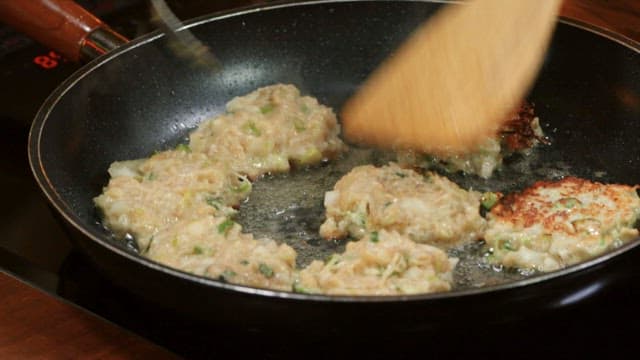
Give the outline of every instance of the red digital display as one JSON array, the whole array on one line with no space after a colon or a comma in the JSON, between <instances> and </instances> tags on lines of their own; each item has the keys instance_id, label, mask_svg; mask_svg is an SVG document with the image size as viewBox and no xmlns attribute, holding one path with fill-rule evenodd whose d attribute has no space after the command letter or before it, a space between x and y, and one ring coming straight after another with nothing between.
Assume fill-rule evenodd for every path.
<instances>
[{"instance_id":1,"label":"red digital display","mask_svg":"<svg viewBox=\"0 0 640 360\"><path fill-rule=\"evenodd\" d=\"M41 55L37 56L32 61L37 65L45 69L52 69L58 66L60 62L65 62L66 60L59 54L54 51L49 51L49 53L45 55Z\"/></svg>"}]
</instances>

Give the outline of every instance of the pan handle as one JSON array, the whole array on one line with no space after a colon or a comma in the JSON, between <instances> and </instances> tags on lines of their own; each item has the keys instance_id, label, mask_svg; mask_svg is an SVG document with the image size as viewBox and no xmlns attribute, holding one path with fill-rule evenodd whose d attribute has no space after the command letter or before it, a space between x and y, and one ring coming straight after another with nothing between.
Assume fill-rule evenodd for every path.
<instances>
[{"instance_id":1,"label":"pan handle","mask_svg":"<svg viewBox=\"0 0 640 360\"><path fill-rule=\"evenodd\" d=\"M0 0L0 20L20 31L46 46L50 47L59 52L69 60L85 62L97 57L127 42L126 38L116 32L86 10L71 0Z\"/></svg>"}]
</instances>

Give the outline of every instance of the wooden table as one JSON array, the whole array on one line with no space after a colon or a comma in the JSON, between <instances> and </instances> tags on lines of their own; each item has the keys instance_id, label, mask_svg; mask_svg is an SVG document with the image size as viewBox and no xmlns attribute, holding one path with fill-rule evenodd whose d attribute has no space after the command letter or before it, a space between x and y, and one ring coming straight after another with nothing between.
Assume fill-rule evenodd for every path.
<instances>
[{"instance_id":1,"label":"wooden table","mask_svg":"<svg viewBox=\"0 0 640 360\"><path fill-rule=\"evenodd\" d=\"M178 357L147 341L73 305L38 290L5 273L0 272L0 291L3 300L0 306L0 359L30 359L34 358L57 359L84 359L89 358L112 359L131 359L135 358L170 359Z\"/></svg>"},{"instance_id":2,"label":"wooden table","mask_svg":"<svg viewBox=\"0 0 640 360\"><path fill-rule=\"evenodd\" d=\"M164 359L176 356L143 339L73 305L51 296L24 283L0 271L0 291L3 300L0 306L0 359L29 358L44 358L48 359L69 358L90 358L113 359L143 358ZM565 0L562 15L602 27L640 41L640 0ZM260 1L235 1L239 6L251 2L255 3Z\"/></svg>"}]
</instances>

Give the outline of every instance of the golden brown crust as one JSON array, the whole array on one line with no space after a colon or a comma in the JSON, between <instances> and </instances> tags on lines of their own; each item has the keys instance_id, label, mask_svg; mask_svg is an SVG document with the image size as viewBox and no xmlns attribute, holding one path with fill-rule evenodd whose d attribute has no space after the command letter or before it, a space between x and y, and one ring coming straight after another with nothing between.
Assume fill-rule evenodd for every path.
<instances>
[{"instance_id":1,"label":"golden brown crust","mask_svg":"<svg viewBox=\"0 0 640 360\"><path fill-rule=\"evenodd\" d=\"M518 110L518 111L513 114L510 119L506 121L500 130L500 134L503 144L507 147L509 151L517 151L530 148L535 145L536 142L547 144L548 140L536 133L533 122L536 118L534 111L534 106L532 103L524 102Z\"/></svg>"},{"instance_id":2,"label":"golden brown crust","mask_svg":"<svg viewBox=\"0 0 640 360\"><path fill-rule=\"evenodd\" d=\"M568 222L572 212L579 211L585 216L615 217L616 209L607 207L603 204L592 203L588 206L582 207L578 197L585 194L598 194L623 207L629 201L629 197L623 196L624 192L635 190L639 186L632 186L612 184L604 184L574 177L567 177L557 181L538 181L528 188L518 193L513 193L503 197L491 211L491 215L499 218L503 221L513 223L525 227L529 227L535 224L542 224L547 231L559 231L567 233L574 233L578 230L576 225ZM549 192L558 192L561 200L549 201Z\"/></svg>"}]
</instances>

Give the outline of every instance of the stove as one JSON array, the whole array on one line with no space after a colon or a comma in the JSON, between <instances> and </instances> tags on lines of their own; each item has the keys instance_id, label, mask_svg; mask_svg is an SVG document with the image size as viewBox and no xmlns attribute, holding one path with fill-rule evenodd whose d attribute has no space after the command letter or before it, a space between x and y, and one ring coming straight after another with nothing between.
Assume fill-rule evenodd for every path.
<instances>
[{"instance_id":1,"label":"stove","mask_svg":"<svg viewBox=\"0 0 640 360\"><path fill-rule=\"evenodd\" d=\"M262 358L331 358L351 356L410 358L421 356L481 355L518 357L559 355L570 356L622 353L634 344L635 336L640 330L640 310L636 307L640 300L640 274L625 274L627 282L596 298L587 297L570 308L523 322L487 326L481 332L467 333L463 323L459 333L438 334L423 338L398 338L392 334L383 334L385 325L381 324L382 337L373 345L355 334L349 339L314 338L297 337L275 340L272 336L266 338L258 334L232 332L162 311L116 287L103 277L81 253L75 251L63 227L54 217L30 172L26 149L30 124L39 107L54 88L81 66L62 59L56 52L37 44L7 27L0 27L0 104L0 143L2 147L0 167L0 192L5 205L0 210L0 268L45 291L80 307L187 358L255 356ZM84 0L81 4L100 16L115 29L131 39L155 30L149 19L148 2L143 0ZM168 0L177 17L185 19L235 6L249 5L252 1Z\"/></svg>"}]
</instances>

